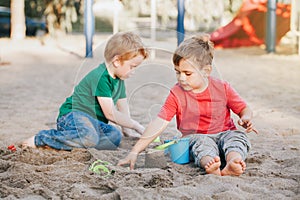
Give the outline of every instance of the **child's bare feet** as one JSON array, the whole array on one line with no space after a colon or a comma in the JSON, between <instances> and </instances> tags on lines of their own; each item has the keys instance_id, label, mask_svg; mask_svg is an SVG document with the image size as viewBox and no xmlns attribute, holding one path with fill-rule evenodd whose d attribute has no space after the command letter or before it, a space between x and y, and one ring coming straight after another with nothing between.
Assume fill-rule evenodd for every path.
<instances>
[{"instance_id":1,"label":"child's bare feet","mask_svg":"<svg viewBox=\"0 0 300 200\"><path fill-rule=\"evenodd\" d=\"M22 145L22 148L30 147L33 148L37 148L34 142L34 140L35 136L33 136L29 138L22 142L21 147Z\"/></svg>"},{"instance_id":2,"label":"child's bare feet","mask_svg":"<svg viewBox=\"0 0 300 200\"><path fill-rule=\"evenodd\" d=\"M221 172L222 177L223 176L230 175L238 176L245 172L246 168L246 163L240 158L235 158L233 159L228 162L227 163L225 167Z\"/></svg>"},{"instance_id":3,"label":"child's bare feet","mask_svg":"<svg viewBox=\"0 0 300 200\"><path fill-rule=\"evenodd\" d=\"M220 158L221 157L217 156L216 157L212 159L208 162L206 164L204 167L207 174L210 174L221 175L220 169L221 163Z\"/></svg>"}]
</instances>

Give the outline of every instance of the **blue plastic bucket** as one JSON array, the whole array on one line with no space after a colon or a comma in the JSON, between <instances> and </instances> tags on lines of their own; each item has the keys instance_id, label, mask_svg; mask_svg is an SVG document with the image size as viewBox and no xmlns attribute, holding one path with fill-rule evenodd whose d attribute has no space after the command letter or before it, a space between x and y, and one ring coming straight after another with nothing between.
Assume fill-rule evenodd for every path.
<instances>
[{"instance_id":1,"label":"blue plastic bucket","mask_svg":"<svg viewBox=\"0 0 300 200\"><path fill-rule=\"evenodd\" d=\"M168 148L168 150L170 154L172 162L179 164L184 164L189 163L189 138L182 138L177 140L178 142L172 145Z\"/></svg>"}]
</instances>

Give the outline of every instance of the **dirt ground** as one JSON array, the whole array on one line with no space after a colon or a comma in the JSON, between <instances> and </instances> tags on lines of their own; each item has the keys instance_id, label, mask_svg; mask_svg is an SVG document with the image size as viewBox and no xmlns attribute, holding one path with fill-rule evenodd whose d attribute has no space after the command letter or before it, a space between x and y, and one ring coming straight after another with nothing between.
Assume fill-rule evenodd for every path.
<instances>
[{"instance_id":1,"label":"dirt ground","mask_svg":"<svg viewBox=\"0 0 300 200\"><path fill-rule=\"evenodd\" d=\"M56 39L45 38L43 41L29 38L23 41L13 41L6 39L0 39L0 178L0 198L5 199L294 199L300 199L300 78L300 56L291 53L284 47L278 47L277 54L266 54L262 47L216 50L214 75L226 80L244 97L254 111L254 122L261 134L248 133L253 147L246 161L247 171L239 177L221 177L213 175L203 175L193 163L183 165L175 164L166 156L167 165L162 168L153 168L145 167L145 153L140 154L135 171L131 171L126 167L115 166L119 159L124 158L137 140L132 138L124 138L120 147L114 151L99 151L92 149L76 149L70 152L27 148L23 150L16 144L43 129L49 129L54 127L60 104L70 95L74 86L88 71L96 66L102 59L101 53L108 35L96 35L94 42L94 58L85 59L85 42L83 36L75 35ZM128 97L132 117L146 126L156 114L168 93L168 89L175 83L175 74L172 68L171 56L176 44L175 37L153 42L146 38L144 43L156 50L152 57L138 68L133 78L126 81ZM109 177L89 171L89 166L98 159L110 162L109 169L114 171ZM179 135L173 121L161 137L162 141ZM15 152L6 148L13 143L17 147Z\"/></svg>"}]
</instances>

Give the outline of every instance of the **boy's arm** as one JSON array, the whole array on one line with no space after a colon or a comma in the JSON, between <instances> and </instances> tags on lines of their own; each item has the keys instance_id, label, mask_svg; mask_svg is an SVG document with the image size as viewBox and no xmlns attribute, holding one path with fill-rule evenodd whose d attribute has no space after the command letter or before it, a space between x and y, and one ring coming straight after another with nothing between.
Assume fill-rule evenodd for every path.
<instances>
[{"instance_id":1,"label":"boy's arm","mask_svg":"<svg viewBox=\"0 0 300 200\"><path fill-rule=\"evenodd\" d=\"M121 98L123 99L119 99L116 104L119 111L129 116L130 116L130 114L129 107L127 102L127 98Z\"/></svg>"},{"instance_id":2,"label":"boy's arm","mask_svg":"<svg viewBox=\"0 0 300 200\"><path fill-rule=\"evenodd\" d=\"M130 169L134 169L134 166L137 159L138 154L142 151L156 138L164 131L169 123L169 121L164 120L158 117L151 122L150 122L148 126L143 134L132 149L130 153L127 156L127 157L119 161L118 163L119 167L121 165L130 164Z\"/></svg>"},{"instance_id":3,"label":"boy's arm","mask_svg":"<svg viewBox=\"0 0 300 200\"><path fill-rule=\"evenodd\" d=\"M108 120L117 124L123 127L127 127L135 130L139 133L143 133L144 129L144 127L136 121L130 118L130 116L119 111L115 108L114 104L112 99L108 97L97 97L98 101L105 116Z\"/></svg>"},{"instance_id":4,"label":"boy's arm","mask_svg":"<svg viewBox=\"0 0 300 200\"><path fill-rule=\"evenodd\" d=\"M130 113L129 107L127 102L127 98L121 98L123 99L119 99L116 104L118 111L119 111L124 114L131 118ZM125 136L134 137L140 137L140 134L138 134L132 131L133 130L124 126L122 126L122 131Z\"/></svg>"},{"instance_id":5,"label":"boy's arm","mask_svg":"<svg viewBox=\"0 0 300 200\"><path fill-rule=\"evenodd\" d=\"M238 124L246 129L247 134L248 133L252 131L254 131L257 135L258 133L257 129L253 127L252 120L252 110L248 106L244 108L239 114L240 119L238 120Z\"/></svg>"}]
</instances>

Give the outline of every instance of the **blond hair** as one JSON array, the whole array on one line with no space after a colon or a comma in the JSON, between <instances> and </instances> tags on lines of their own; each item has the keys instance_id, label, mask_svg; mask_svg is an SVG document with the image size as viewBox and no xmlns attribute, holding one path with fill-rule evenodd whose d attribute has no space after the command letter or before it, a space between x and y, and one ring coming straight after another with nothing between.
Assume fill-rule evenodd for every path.
<instances>
[{"instance_id":1,"label":"blond hair","mask_svg":"<svg viewBox=\"0 0 300 200\"><path fill-rule=\"evenodd\" d=\"M115 34L109 39L107 43L104 52L104 56L107 63L111 62L115 56L119 56L120 61L122 62L130 59L137 56L138 55L143 55L145 60L148 56L148 52L143 43L142 42L141 38L137 35L131 32L121 32Z\"/></svg>"},{"instance_id":2,"label":"blond hair","mask_svg":"<svg viewBox=\"0 0 300 200\"><path fill-rule=\"evenodd\" d=\"M203 66L212 65L212 63L214 55L214 46L212 42L210 41L210 37L208 34L200 33L202 34L198 34L186 39L178 46L173 55L173 65L178 66L180 61L183 59L188 60L197 66L201 69Z\"/></svg>"}]
</instances>

